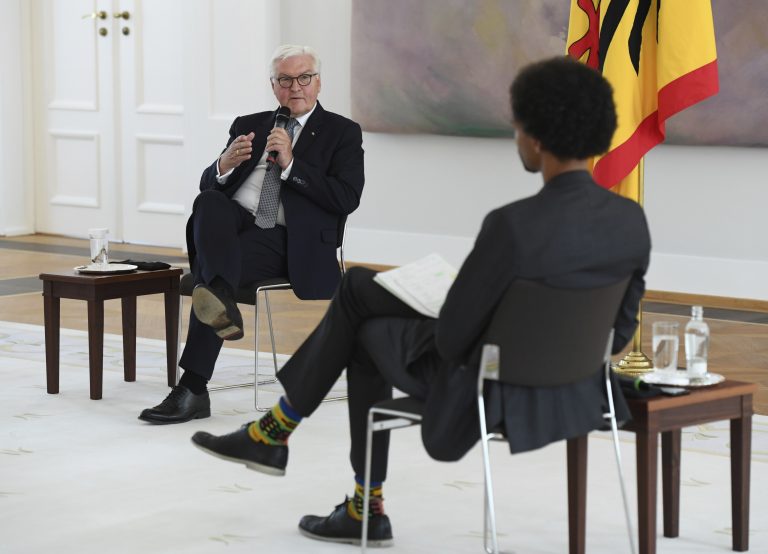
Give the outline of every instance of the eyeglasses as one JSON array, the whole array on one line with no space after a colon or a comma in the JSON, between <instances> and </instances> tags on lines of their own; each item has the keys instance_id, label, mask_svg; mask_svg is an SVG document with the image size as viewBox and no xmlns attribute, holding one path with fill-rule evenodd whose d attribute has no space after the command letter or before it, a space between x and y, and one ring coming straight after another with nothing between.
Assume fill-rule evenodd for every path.
<instances>
[{"instance_id":1,"label":"eyeglasses","mask_svg":"<svg viewBox=\"0 0 768 554\"><path fill-rule=\"evenodd\" d=\"M318 73L305 73L296 77L282 76L276 79L281 88L290 88L292 85L294 80L297 81L300 86L308 86L313 78L311 77L318 75Z\"/></svg>"}]
</instances>

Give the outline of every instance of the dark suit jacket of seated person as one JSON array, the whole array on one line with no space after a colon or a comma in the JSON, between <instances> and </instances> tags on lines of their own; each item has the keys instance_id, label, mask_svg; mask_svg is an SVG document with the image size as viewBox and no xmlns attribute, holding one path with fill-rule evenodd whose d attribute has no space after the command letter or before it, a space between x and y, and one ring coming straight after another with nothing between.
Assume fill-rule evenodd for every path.
<instances>
[{"instance_id":1,"label":"dark suit jacket of seated person","mask_svg":"<svg viewBox=\"0 0 768 554\"><path fill-rule=\"evenodd\" d=\"M339 218L350 214L358 207L364 183L362 136L360 126L352 120L325 110L318 101L293 148L294 159L290 174L280 190L280 200L284 210L287 235L287 274L296 296L302 299L330 299L341 277L336 253ZM238 136L254 132L253 153L264 152L267 137L275 122L275 110L237 117L231 125L227 147ZM237 167L222 186L217 181L217 160L202 172L199 191L216 190L231 198L253 171L259 160L255 156ZM187 244L191 266L194 262L197 252L194 241L193 216L187 222ZM240 284L244 285L254 280L243 274Z\"/></svg>"},{"instance_id":2,"label":"dark suit jacket of seated person","mask_svg":"<svg viewBox=\"0 0 768 554\"><path fill-rule=\"evenodd\" d=\"M629 284L614 324L613 354L621 351L634 334L638 306L644 292L644 275L648 266L650 242L644 214L638 204L596 185L587 171L564 172L548 180L538 194L496 209L487 215L471 252L463 264L450 290L434 327L434 346L444 365L436 374L428 393L422 433L428 452L438 459L455 460L462 456L479 438L475 403L477 370L482 346L482 336L503 294L515 279L524 279L564 288L590 288L609 285L630 276ZM489 428L504 424L512 452L531 450L558 439L578 436L602 426L605 411L603 371L596 367L594 377L568 385L539 389L494 383L486 388L486 405ZM614 397L619 421L630 418L620 392ZM585 398L590 398L595 408L591 413L581 409ZM619 391L618 383L614 383L614 391Z\"/></svg>"}]
</instances>

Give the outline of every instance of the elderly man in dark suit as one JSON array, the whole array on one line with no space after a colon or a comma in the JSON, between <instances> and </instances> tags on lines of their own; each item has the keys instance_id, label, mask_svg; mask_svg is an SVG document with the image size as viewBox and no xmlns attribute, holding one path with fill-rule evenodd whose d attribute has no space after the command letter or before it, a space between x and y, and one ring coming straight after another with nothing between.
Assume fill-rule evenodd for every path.
<instances>
[{"instance_id":1,"label":"elderly man in dark suit","mask_svg":"<svg viewBox=\"0 0 768 554\"><path fill-rule=\"evenodd\" d=\"M316 99L321 89L320 60L310 47L285 45L278 48L272 58L270 83L283 113L289 109L291 118L284 117L282 125L276 125L277 113L272 111L237 117L230 128L228 143L217 160L203 172L197 197L187 227L187 242L191 268L196 278L187 342L179 364L185 370L178 384L160 405L144 410L138 418L156 424L178 423L210 416L210 402L206 386L211 377L223 340L234 340L243 337L242 318L234 298L234 289L262 279L288 275L296 295L303 299L330 299L340 280L336 251L338 222L358 207L364 183L362 136L359 124L324 109Z\"/></svg>"},{"instance_id":2,"label":"elderly man in dark suit","mask_svg":"<svg viewBox=\"0 0 768 554\"><path fill-rule=\"evenodd\" d=\"M428 453L441 460L454 460L463 456L479 438L475 394L475 386L482 336L501 297L515 279L526 279L564 288L588 288L609 285L629 277L629 285L615 320L614 354L632 338L650 252L650 237L641 206L596 185L587 169L589 157L606 152L617 123L610 85L597 71L563 56L523 68L511 87L511 104L519 154L526 170L542 173L544 184L538 194L495 209L486 216L474 246L457 275L437 320L424 318L373 281L374 271L355 267L347 273L323 320L278 374L286 394L268 415L228 435L216 436L200 431L191 438L194 444L210 454L273 475L283 475L287 462L287 439L302 417L311 415L346 366L347 370L352 465L357 483L353 497L344 501L327 517L305 516L298 525L302 533L314 539L352 543L360 542L367 413L372 404L391 397L393 386L426 401L421 433ZM536 448L552 440L581 435L603 424L603 393L602 368L595 368L594 376L571 384L540 390L508 385L487 391L490 425L504 420L511 448L518 451ZM386 475L388 440L386 433L376 433L373 444L369 544L383 546L393 541L390 520L384 513L381 487ZM627 419L628 411L619 391L615 400L618 419ZM592 414L576 407L593 398Z\"/></svg>"}]
</instances>

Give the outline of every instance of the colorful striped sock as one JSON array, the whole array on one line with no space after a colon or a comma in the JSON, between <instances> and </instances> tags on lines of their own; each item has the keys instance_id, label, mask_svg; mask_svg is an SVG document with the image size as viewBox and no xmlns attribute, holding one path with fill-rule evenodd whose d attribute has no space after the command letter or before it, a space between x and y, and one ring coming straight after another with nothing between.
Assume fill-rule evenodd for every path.
<instances>
[{"instance_id":1,"label":"colorful striped sock","mask_svg":"<svg viewBox=\"0 0 768 554\"><path fill-rule=\"evenodd\" d=\"M271 445L285 445L290 435L298 425L302 418L286 401L282 396L277 404L259 420L251 423L248 428L248 432L250 436L254 441L261 442Z\"/></svg>"},{"instance_id":2,"label":"colorful striped sock","mask_svg":"<svg viewBox=\"0 0 768 554\"><path fill-rule=\"evenodd\" d=\"M347 502L347 512L350 517L358 521L362 521L364 496L364 480L356 476L355 479L355 491L353 497ZM370 487L369 510L369 517L384 514L383 501L383 482L372 482Z\"/></svg>"}]
</instances>

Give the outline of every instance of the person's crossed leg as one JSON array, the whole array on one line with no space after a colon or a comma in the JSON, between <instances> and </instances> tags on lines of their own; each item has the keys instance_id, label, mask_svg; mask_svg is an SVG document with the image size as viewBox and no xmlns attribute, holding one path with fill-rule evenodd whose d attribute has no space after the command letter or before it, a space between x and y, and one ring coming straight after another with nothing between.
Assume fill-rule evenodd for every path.
<instances>
[{"instance_id":1,"label":"person's crossed leg","mask_svg":"<svg viewBox=\"0 0 768 554\"><path fill-rule=\"evenodd\" d=\"M434 320L426 319L397 299L373 281L374 271L354 267L345 276L323 320L277 375L286 393L260 420L248 423L230 434L219 436L197 431L191 441L200 449L219 458L242 464L251 469L272 475L284 475L288 459L288 439L304 417L312 415L346 367L347 371L351 451L350 457L355 479L354 494L335 507L330 516L304 516L298 525L302 534L320 540L358 544L361 536L364 491L363 485L368 409L377 402L391 398L393 385L411 395L424 398L437 357L431 355ZM370 496L369 545L385 546L392 543L391 525L383 507L382 484L386 477L389 433L383 432L374 434L372 449L372 474Z\"/></svg>"}]
</instances>

